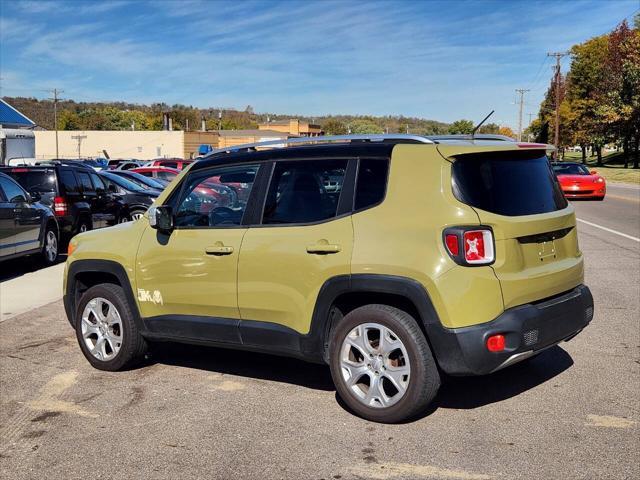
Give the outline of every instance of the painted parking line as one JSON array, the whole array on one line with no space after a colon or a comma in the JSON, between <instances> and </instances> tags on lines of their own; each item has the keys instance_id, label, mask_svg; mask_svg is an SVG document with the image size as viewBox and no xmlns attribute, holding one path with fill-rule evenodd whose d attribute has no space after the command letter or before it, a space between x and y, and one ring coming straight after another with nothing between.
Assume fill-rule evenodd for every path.
<instances>
[{"instance_id":1,"label":"painted parking line","mask_svg":"<svg viewBox=\"0 0 640 480\"><path fill-rule=\"evenodd\" d=\"M632 240L636 242L640 242L640 238L634 237L630 235L599 225L588 221L577 218L577 222L578 221L591 226L623 237Z\"/></svg>"}]
</instances>

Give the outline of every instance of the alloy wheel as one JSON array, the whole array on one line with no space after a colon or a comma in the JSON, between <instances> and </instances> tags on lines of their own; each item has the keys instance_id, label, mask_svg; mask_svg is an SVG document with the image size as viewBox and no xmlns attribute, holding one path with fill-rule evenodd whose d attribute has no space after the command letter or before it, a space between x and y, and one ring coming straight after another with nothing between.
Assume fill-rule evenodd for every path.
<instances>
[{"instance_id":1,"label":"alloy wheel","mask_svg":"<svg viewBox=\"0 0 640 480\"><path fill-rule=\"evenodd\" d=\"M104 361L112 360L119 353L123 340L123 329L121 316L115 306L109 301L101 297L97 297L89 301L85 307L81 319L82 337L87 348L92 355L99 360Z\"/></svg>"},{"instance_id":2,"label":"alloy wheel","mask_svg":"<svg viewBox=\"0 0 640 480\"><path fill-rule=\"evenodd\" d=\"M46 257L49 262L54 262L57 257L58 253L58 247L56 235L54 231L48 231L45 238L45 253Z\"/></svg>"},{"instance_id":3,"label":"alloy wheel","mask_svg":"<svg viewBox=\"0 0 640 480\"><path fill-rule=\"evenodd\" d=\"M390 329L378 323L366 323L357 326L350 331L343 341L340 352L340 366L343 380L350 391L360 402L370 407L381 408L390 407L399 401L405 394L409 386L411 369L406 348L398 336Z\"/></svg>"}]
</instances>

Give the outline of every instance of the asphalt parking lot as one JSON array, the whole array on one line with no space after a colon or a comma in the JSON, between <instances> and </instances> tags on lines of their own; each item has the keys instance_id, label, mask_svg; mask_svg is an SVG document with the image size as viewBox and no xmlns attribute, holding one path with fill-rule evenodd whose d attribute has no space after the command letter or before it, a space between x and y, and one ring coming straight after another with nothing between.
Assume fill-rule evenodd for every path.
<instances>
[{"instance_id":1,"label":"asphalt parking lot","mask_svg":"<svg viewBox=\"0 0 640 480\"><path fill-rule=\"evenodd\" d=\"M640 242L640 189L613 185L605 202L576 202L581 247L586 259L586 280L595 298L596 312L592 324L571 342L549 349L529 362L486 377L450 379L442 388L433 408L421 419L404 425L382 425L361 420L344 409L336 399L328 368L260 354L167 344L156 348L145 366L128 372L108 373L92 369L83 357L58 301L0 322L0 477L5 478L150 478L351 479L440 478L461 479L526 478L640 478Z\"/></svg>"}]
</instances>

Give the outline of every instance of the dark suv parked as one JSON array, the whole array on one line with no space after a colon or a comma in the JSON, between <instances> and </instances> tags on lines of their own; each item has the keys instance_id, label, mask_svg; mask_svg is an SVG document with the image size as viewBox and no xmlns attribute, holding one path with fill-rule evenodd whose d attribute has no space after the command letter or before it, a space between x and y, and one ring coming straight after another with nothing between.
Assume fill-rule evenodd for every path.
<instances>
[{"instance_id":1,"label":"dark suv parked","mask_svg":"<svg viewBox=\"0 0 640 480\"><path fill-rule=\"evenodd\" d=\"M18 183L8 176L0 173L0 261L16 257L40 253L45 264L53 264L58 257L59 233L57 221L51 209L37 202L37 196L33 197L26 192Z\"/></svg>"},{"instance_id":2,"label":"dark suv parked","mask_svg":"<svg viewBox=\"0 0 640 480\"><path fill-rule=\"evenodd\" d=\"M124 207L121 197L108 190L104 182L93 169L82 164L78 164L59 162L30 166L6 168L0 170L15 179L28 192L39 196L42 203L51 207L58 221L61 237L67 239L80 232L112 225L118 222Z\"/></svg>"}]
</instances>

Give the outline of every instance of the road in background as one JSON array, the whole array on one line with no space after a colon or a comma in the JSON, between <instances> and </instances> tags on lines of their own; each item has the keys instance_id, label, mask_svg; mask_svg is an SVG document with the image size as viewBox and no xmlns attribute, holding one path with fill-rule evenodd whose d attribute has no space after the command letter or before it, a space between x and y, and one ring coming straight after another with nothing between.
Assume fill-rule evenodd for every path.
<instances>
[{"instance_id":1,"label":"road in background","mask_svg":"<svg viewBox=\"0 0 640 480\"><path fill-rule=\"evenodd\" d=\"M528 362L485 377L447 379L429 413L421 419L402 425L385 425L364 421L347 412L336 399L328 368L291 359L220 349L166 344L159 346L144 367L114 374L93 369L83 357L59 301L0 323L0 478L64 478L120 478L377 479L427 479L440 478L476 480L515 478L640 478L639 394L640 390L640 243L579 223L579 241L586 260L586 280L595 298L595 315L591 324L576 338L544 352ZM611 197L604 201L576 204L581 217L638 236L633 225L636 205ZM610 204L616 213L606 213Z\"/></svg>"},{"instance_id":2,"label":"road in background","mask_svg":"<svg viewBox=\"0 0 640 480\"><path fill-rule=\"evenodd\" d=\"M608 183L607 188L607 193L603 201L592 201L588 200L572 201L577 218L640 239L640 186L628 184L622 184ZM582 223L579 228L589 229L598 228Z\"/></svg>"}]
</instances>

